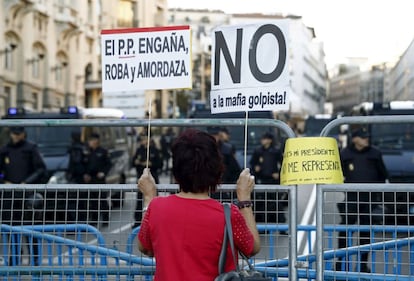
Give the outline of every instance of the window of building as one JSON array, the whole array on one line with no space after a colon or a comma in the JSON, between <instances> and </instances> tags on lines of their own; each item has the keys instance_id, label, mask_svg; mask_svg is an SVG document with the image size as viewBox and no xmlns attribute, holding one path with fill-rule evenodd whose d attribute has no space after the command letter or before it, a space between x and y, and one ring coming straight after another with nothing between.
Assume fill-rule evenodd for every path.
<instances>
[{"instance_id":1,"label":"window of building","mask_svg":"<svg viewBox=\"0 0 414 281\"><path fill-rule=\"evenodd\" d=\"M34 45L32 52L33 53L33 57L27 60L27 64L31 65L32 77L38 79L41 77L42 73L42 63L45 55L45 51L40 44L36 44L38 45Z\"/></svg>"},{"instance_id":2,"label":"window of building","mask_svg":"<svg viewBox=\"0 0 414 281\"><path fill-rule=\"evenodd\" d=\"M67 67L68 64L66 56L62 53L60 53L57 58L57 62L56 66L52 67L52 73L53 71L55 75L55 79L58 84L63 84L64 80L64 77L66 77Z\"/></svg>"},{"instance_id":3,"label":"window of building","mask_svg":"<svg viewBox=\"0 0 414 281\"><path fill-rule=\"evenodd\" d=\"M55 71L55 78L56 82L62 82L62 70L61 66L56 66Z\"/></svg>"},{"instance_id":4,"label":"window of building","mask_svg":"<svg viewBox=\"0 0 414 281\"><path fill-rule=\"evenodd\" d=\"M88 64L86 68L85 69L85 80L88 81L92 81L92 75L93 73L92 64Z\"/></svg>"},{"instance_id":5,"label":"window of building","mask_svg":"<svg viewBox=\"0 0 414 281\"><path fill-rule=\"evenodd\" d=\"M94 17L93 16L93 5L92 0L88 0L87 9L88 17L88 21L91 22L92 22Z\"/></svg>"},{"instance_id":6,"label":"window of building","mask_svg":"<svg viewBox=\"0 0 414 281\"><path fill-rule=\"evenodd\" d=\"M97 0L99 1L96 1L96 10L95 15L100 16L102 12L102 4L101 0Z\"/></svg>"},{"instance_id":7,"label":"window of building","mask_svg":"<svg viewBox=\"0 0 414 281\"><path fill-rule=\"evenodd\" d=\"M63 14L64 12L65 0L57 0L57 3L58 13Z\"/></svg>"},{"instance_id":8,"label":"window of building","mask_svg":"<svg viewBox=\"0 0 414 281\"><path fill-rule=\"evenodd\" d=\"M117 23L119 27L132 27L133 21L133 14L134 16L133 9L133 4L131 0L120 0L118 3L118 12Z\"/></svg>"},{"instance_id":9,"label":"window of building","mask_svg":"<svg viewBox=\"0 0 414 281\"><path fill-rule=\"evenodd\" d=\"M16 46L8 43L7 46L5 49L3 54L4 58L4 68L8 70L14 70L14 61L13 50L14 50L12 46Z\"/></svg>"},{"instance_id":10,"label":"window of building","mask_svg":"<svg viewBox=\"0 0 414 281\"><path fill-rule=\"evenodd\" d=\"M39 94L35 92L32 92L33 108L37 110L38 109L40 108L39 103Z\"/></svg>"},{"instance_id":11,"label":"window of building","mask_svg":"<svg viewBox=\"0 0 414 281\"><path fill-rule=\"evenodd\" d=\"M0 113L3 114L7 111L8 107L10 107L10 103L12 92L11 94L12 88L9 86L5 86L3 91L3 95L0 96Z\"/></svg>"},{"instance_id":12,"label":"window of building","mask_svg":"<svg viewBox=\"0 0 414 281\"><path fill-rule=\"evenodd\" d=\"M88 49L88 53L91 54L92 54L93 50L93 45L94 47L93 40L88 38L86 39L87 41Z\"/></svg>"},{"instance_id":13,"label":"window of building","mask_svg":"<svg viewBox=\"0 0 414 281\"><path fill-rule=\"evenodd\" d=\"M17 54L18 44L17 45L18 40L14 33L9 32L11 33L6 34L5 39L3 42L5 42L5 45L1 44L0 46L5 48L1 48L0 55L0 61L3 57L3 65L4 69L11 71L15 70L15 61L17 57L16 52ZM1 39L0 42L2 42Z\"/></svg>"},{"instance_id":14,"label":"window of building","mask_svg":"<svg viewBox=\"0 0 414 281\"><path fill-rule=\"evenodd\" d=\"M64 105L63 99L60 98L56 98L56 107L59 108L63 107Z\"/></svg>"}]
</instances>

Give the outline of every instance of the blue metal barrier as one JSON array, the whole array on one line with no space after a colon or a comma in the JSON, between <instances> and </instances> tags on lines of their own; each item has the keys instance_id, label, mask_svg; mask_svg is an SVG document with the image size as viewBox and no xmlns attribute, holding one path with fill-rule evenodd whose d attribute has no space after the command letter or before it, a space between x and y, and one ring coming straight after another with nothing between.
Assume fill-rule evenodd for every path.
<instances>
[{"instance_id":1,"label":"blue metal barrier","mask_svg":"<svg viewBox=\"0 0 414 281\"><path fill-rule=\"evenodd\" d=\"M411 275L414 275L414 238L397 239L398 234L402 233L407 234L414 232L414 226L381 226L353 225L349 226L343 225L326 225L323 230L328 238L327 242L328 248L324 253L326 279L347 280L365 280L395 280L398 274L398 280L411 280ZM261 232L266 231L269 235L269 244L267 256L270 260L265 262L255 263L256 269L272 277L288 277L288 270L289 258L274 260L275 240L275 233L279 231L288 231L288 225L284 224L258 224L257 229ZM371 241L373 241L377 233L387 233L391 236L389 241L380 242L334 250L334 232L346 231L351 246L353 234L360 232L371 232ZM360 253L366 251L372 252L371 259L371 264L373 273L369 274L349 271L333 271L334 258L346 258L350 262L354 256L355 264L358 264L358 257ZM308 245L309 251L308 255L299 256L297 262L305 262L310 266L305 269L298 269L298 278L316 279L316 271L313 267L315 266L316 259L311 246L311 237L316 231L316 226L306 225L297 225L297 231L304 231L308 237ZM410 250L410 262L410 272L409 276L401 275L401 252L403 247L408 247ZM385 268L387 269L384 274L376 273L376 256L378 251L384 251ZM128 238L126 253L132 253L133 245L139 231L139 226L132 231ZM388 261L389 254L393 256L393 261ZM388 271L391 266L392 273Z\"/></svg>"},{"instance_id":2,"label":"blue metal barrier","mask_svg":"<svg viewBox=\"0 0 414 281\"><path fill-rule=\"evenodd\" d=\"M0 266L0 277L12 277L19 281L23 275L31 275L33 280L37 280L42 276L50 276L51 280L54 275L59 276L59 280L73 280L73 276L79 276L81 281L86 276L91 276L93 280L107 280L107 276L116 276L118 281L121 276L126 276L128 280L134 280L134 276L140 275L149 280L155 269L155 262L153 258L141 257L133 254L133 249L140 227L134 228L128 238L125 252L107 248L101 233L95 228L89 225L52 225L12 226L1 224L1 229L4 257L8 256L6 238L12 236L29 237L31 251L33 251L33 239L38 239L42 241L42 247L47 249L46 259L41 259L39 266ZM324 251L325 268L324 275L326 280L411 280L414 273L414 237L402 238L398 239L398 234L403 233L408 235L414 232L414 226L378 226L356 225L349 226L341 225L325 225L324 229L327 239L326 243L328 250ZM259 231L267 231L269 235L268 257L273 257L264 262L255 263L256 269L263 272L272 277L288 277L289 273L288 268L289 258L274 259L275 237L275 232L288 229L288 225L266 224L260 224L256 226ZM370 231L372 241L378 233L387 234L391 240L340 249L333 249L335 237L334 233L340 231L346 231L350 240L355 232ZM339 258L347 258L349 263L353 262L357 265L359 253L367 251L371 252L371 268L373 273L363 273L348 271L333 271L334 259ZM297 261L307 263L309 268L298 268L298 278L316 279L316 272L315 265L316 257L309 246L309 254L298 257ZM409 275L402 275L401 253L404 247L409 250ZM384 252L384 273L378 273L376 266L376 256L378 251ZM82 241L81 233L91 233L96 236L97 245L91 245ZM299 225L297 231L305 231L310 238L316 231L316 227ZM75 234L76 240L65 238L61 236L67 232ZM108 262L108 258L115 261L115 267ZM65 248L68 259L63 259ZM39 255L43 256L43 249L39 249ZM393 261L388 261L391 256Z\"/></svg>"},{"instance_id":3,"label":"blue metal barrier","mask_svg":"<svg viewBox=\"0 0 414 281\"><path fill-rule=\"evenodd\" d=\"M376 251L387 251L385 250L397 251L404 247L408 247L411 249L414 245L414 237L398 239L388 241L380 242L359 246L355 246L344 249L324 251L324 260L329 262L335 258L342 258L356 256L363 252L369 251L373 253ZM375 273L375 267L373 267L373 273L369 274L349 271L346 272L340 271L333 272L332 266L325 266L325 272L329 275L334 275L336 280L361 280L361 275L363 276L363 280L392 280L409 280L413 274L413 266L410 262L410 273L407 275L402 275L400 271L401 269L401 263L397 262L397 268L392 274L388 272L381 274L379 273ZM288 277L286 269L289 261L286 259L281 259L262 263L256 263L256 269L265 273L269 276L280 277ZM316 279L316 273L315 269L309 268L307 269L302 269L301 278ZM313 254L300 256L296 259L299 261L305 261L310 264L315 263L317 257ZM411 259L413 254L413 250L411 250Z\"/></svg>"},{"instance_id":4,"label":"blue metal barrier","mask_svg":"<svg viewBox=\"0 0 414 281\"><path fill-rule=\"evenodd\" d=\"M150 263L148 258L144 258L116 250L107 248L104 239L97 229L88 225L46 225L24 226L12 226L1 224L0 229L2 238L3 250L3 257L8 258L8 236L28 237L30 253L33 254L33 240L37 239L41 241L41 246L47 248L47 265L43 265L43 259L38 266L0 266L0 276L7 278L13 276L14 280L20 280L23 275L31 275L33 280L37 280L42 276L49 276L52 281L54 275L59 276L59 280L67 279L72 281L74 276L79 276L82 281L86 275L90 275L93 279L106 280L109 275L117 276L117 280L121 276L148 275L153 274L154 268L154 262ZM83 231L90 232L96 235L98 245L91 245L82 241L79 233ZM65 232L75 232L76 240L70 239L58 236ZM116 266L111 266L108 262L108 258L115 260ZM63 257L64 253L63 249L67 249L67 263ZM39 255L43 257L43 250L39 249ZM59 235L54 235L44 232L53 232ZM120 266L120 260L125 264ZM131 265L142 265L133 267ZM56 255L56 259L52 258Z\"/></svg>"},{"instance_id":5,"label":"blue metal barrier","mask_svg":"<svg viewBox=\"0 0 414 281\"><path fill-rule=\"evenodd\" d=\"M140 228L140 226L133 228L131 233L128 236L126 246L126 253L133 255L133 246L136 245L134 242L138 235ZM142 259L143 265L148 266L151 271L145 276L145 280L149 281L150 279L151 281L150 275L154 275L155 271L155 259L142 257ZM128 280L133 280L133 276L132 274L130 275L131 279ZM129 263L127 264L131 265L133 264Z\"/></svg>"},{"instance_id":6,"label":"blue metal barrier","mask_svg":"<svg viewBox=\"0 0 414 281\"><path fill-rule=\"evenodd\" d=\"M126 248L126 253L131 254L132 256L133 252L134 241L137 237L140 229L140 226L136 227L135 227L129 235L127 239ZM142 260L142 264L146 266L155 266L155 260L152 258L147 258L143 257Z\"/></svg>"},{"instance_id":7,"label":"blue metal barrier","mask_svg":"<svg viewBox=\"0 0 414 281\"><path fill-rule=\"evenodd\" d=\"M324 251L323 255L325 262L325 279L346 280L388 280L413 280L414 272L414 237L397 239L398 234L402 234L408 235L414 232L414 226L382 226L354 225L350 226L342 225L324 225L324 231L328 236L327 245L330 250ZM390 240L382 242L373 243L334 250L334 232L345 231L349 240L349 244L352 245L353 234L359 232L371 232L371 241L374 241L376 234L390 234ZM355 263L357 271L359 268L359 256L361 252L371 252L371 269L373 273L362 273L356 272L348 271L333 271L334 261L335 258L341 258L349 265ZM287 257L286 259L271 260L255 264L256 269L265 273L269 276L276 277L288 277L288 268L289 261ZM297 262L306 262L309 268L303 269L298 269L298 277L313 280L316 278L316 270L313 268L316 261L316 256L312 253L311 242L309 242L309 254L297 257ZM277 230L287 230L287 225L257 225L258 231L267 231L271 238ZM402 275L402 262L401 260L403 248L409 249L409 275ZM377 270L376 266L377 252L384 251L384 273L375 273ZM309 239L316 231L316 226L310 226L298 225L297 230L307 232ZM273 256L274 240L269 238L269 257ZM390 262L389 256L393 256Z\"/></svg>"},{"instance_id":8,"label":"blue metal barrier","mask_svg":"<svg viewBox=\"0 0 414 281\"><path fill-rule=\"evenodd\" d=\"M34 247L37 247L38 255L43 258L43 246L46 246L47 252L47 264L51 265L55 264L60 266L64 264L63 259L64 253L63 248L65 245L68 249L67 255L69 264L73 266L74 262L72 251L72 248L65 244L55 244L57 261L58 262L54 263L52 249L53 245L50 243L39 243L35 245L34 240L36 237L29 232L23 232L19 230L22 228L36 232L47 233L53 233L54 236L62 237L66 233L70 232L75 234L75 240L70 241L82 242L82 233L92 234L96 239L98 245L105 248L105 241L101 233L96 228L86 224L59 224L57 225L31 225L17 226L1 225L3 252L3 256L8 257L10 253L15 258L11 259L12 264L9 264L9 259L6 259L5 265L20 265L22 248L22 243L18 243L22 241L22 237L27 237L30 259L30 265L42 265L44 259L40 259L37 264L35 264L33 259ZM85 261L85 258L82 250L78 250L78 264L83 265ZM18 247L11 248L11 253L8 252L8 239L10 239L12 243L18 245ZM95 258L90 262L95 264ZM42 242L51 242L51 240L47 240ZM42 236L40 240L45 240Z\"/></svg>"}]
</instances>

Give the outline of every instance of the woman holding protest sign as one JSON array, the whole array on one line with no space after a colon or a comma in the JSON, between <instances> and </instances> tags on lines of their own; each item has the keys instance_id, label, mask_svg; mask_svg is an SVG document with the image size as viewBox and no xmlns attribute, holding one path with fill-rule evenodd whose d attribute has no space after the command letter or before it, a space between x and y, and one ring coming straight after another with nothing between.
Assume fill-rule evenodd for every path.
<instances>
[{"instance_id":1,"label":"woman holding protest sign","mask_svg":"<svg viewBox=\"0 0 414 281\"><path fill-rule=\"evenodd\" d=\"M208 195L220 184L223 171L222 157L215 139L207 133L194 129L186 129L172 145L173 168L172 172L180 188L179 193L165 197L156 197L156 185L149 169L145 169L138 182L139 190L143 193L145 214L139 234L139 248L143 253L156 258L157 262L155 276L156 280L199 280L212 281L219 273L218 263L224 234L224 207ZM251 195L254 185L254 179L250 174L249 169L245 169L240 173L237 183L236 191L239 204L231 206L231 215L233 227L233 235L236 248L247 256L252 256L260 250L260 239L257 230L252 208ZM226 272L235 269L231 251L227 250Z\"/></svg>"}]
</instances>

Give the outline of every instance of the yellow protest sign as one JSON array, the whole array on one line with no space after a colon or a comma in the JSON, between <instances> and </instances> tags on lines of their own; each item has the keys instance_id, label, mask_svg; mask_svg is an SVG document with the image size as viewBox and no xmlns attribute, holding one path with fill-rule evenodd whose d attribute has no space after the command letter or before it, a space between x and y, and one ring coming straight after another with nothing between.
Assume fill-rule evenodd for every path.
<instances>
[{"instance_id":1,"label":"yellow protest sign","mask_svg":"<svg viewBox=\"0 0 414 281\"><path fill-rule=\"evenodd\" d=\"M281 185L312 184L334 184L343 183L343 177L338 147L336 140L334 138L326 137L305 137L301 138L289 138L286 142L282 167L281 172Z\"/></svg>"}]
</instances>

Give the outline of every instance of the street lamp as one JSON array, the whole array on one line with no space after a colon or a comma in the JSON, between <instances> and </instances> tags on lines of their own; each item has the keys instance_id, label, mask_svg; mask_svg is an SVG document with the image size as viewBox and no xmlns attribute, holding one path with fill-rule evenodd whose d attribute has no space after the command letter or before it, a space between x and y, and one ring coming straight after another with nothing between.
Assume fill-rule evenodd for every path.
<instances>
[{"instance_id":1,"label":"street lamp","mask_svg":"<svg viewBox=\"0 0 414 281\"><path fill-rule=\"evenodd\" d=\"M66 67L68 64L67 62L62 62L61 64L51 67L51 70L52 72L60 70Z\"/></svg>"},{"instance_id":2,"label":"street lamp","mask_svg":"<svg viewBox=\"0 0 414 281\"><path fill-rule=\"evenodd\" d=\"M17 47L17 44L11 43L10 42L9 46L2 50L0 50L0 55L1 55L13 52Z\"/></svg>"},{"instance_id":3,"label":"street lamp","mask_svg":"<svg viewBox=\"0 0 414 281\"><path fill-rule=\"evenodd\" d=\"M25 62L28 64L32 64L40 61L43 60L44 56L44 54L40 53L39 53L37 57L30 59L29 59Z\"/></svg>"}]
</instances>

